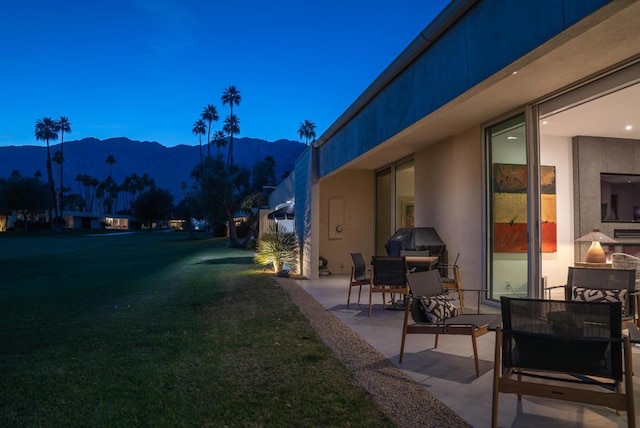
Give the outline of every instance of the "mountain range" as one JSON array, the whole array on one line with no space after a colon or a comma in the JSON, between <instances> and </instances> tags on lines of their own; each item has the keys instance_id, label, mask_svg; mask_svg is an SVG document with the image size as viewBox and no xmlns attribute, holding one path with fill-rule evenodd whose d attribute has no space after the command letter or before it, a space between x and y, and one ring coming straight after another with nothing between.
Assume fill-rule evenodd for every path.
<instances>
[{"instance_id":1,"label":"mountain range","mask_svg":"<svg viewBox=\"0 0 640 428\"><path fill-rule=\"evenodd\" d=\"M63 184L71 188L71 193L79 193L79 184L75 179L78 174L88 174L101 181L108 177L110 170L110 165L106 163L107 157L112 154L116 161L111 166L111 173L114 180L121 184L125 177L135 173L139 175L146 173L153 179L158 187L169 190L173 195L176 204L181 200L184 192L181 186L185 181L189 188L194 181L189 175L200 160L200 151L199 146L180 145L172 147L166 147L159 143L135 141L124 137L104 139L88 138L64 142L64 153ZM295 161L306 147L303 143L284 139L273 142L247 137L234 139L234 163L251 168L257 162L268 156L275 158L276 179L278 183L284 173L293 171ZM22 176L32 176L39 170L42 175L42 179L46 182L46 146L8 146L0 148L0 177L7 178L16 169ZM59 180L59 171L57 163L53 163L53 175L57 187ZM60 143L50 146L51 156L60 149ZM211 146L211 156L217 156L217 147ZM220 149L227 159L228 146ZM203 154L207 157L207 147L203 144Z\"/></svg>"}]
</instances>

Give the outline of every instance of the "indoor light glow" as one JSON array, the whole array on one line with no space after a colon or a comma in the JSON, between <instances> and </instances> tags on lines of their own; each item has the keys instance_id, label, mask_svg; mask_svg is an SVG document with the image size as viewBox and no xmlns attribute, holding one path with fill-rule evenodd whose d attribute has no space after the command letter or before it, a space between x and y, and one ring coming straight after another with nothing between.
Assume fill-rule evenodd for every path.
<instances>
[{"instance_id":1,"label":"indoor light glow","mask_svg":"<svg viewBox=\"0 0 640 428\"><path fill-rule=\"evenodd\" d=\"M629 131L633 129L633 126L632 125L628 125L624 128L628 131Z\"/></svg>"}]
</instances>

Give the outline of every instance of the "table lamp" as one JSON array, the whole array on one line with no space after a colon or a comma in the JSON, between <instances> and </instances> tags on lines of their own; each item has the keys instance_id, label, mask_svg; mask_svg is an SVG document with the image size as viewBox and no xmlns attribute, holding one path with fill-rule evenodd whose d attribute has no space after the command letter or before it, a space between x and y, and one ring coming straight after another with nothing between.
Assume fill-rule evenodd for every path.
<instances>
[{"instance_id":1,"label":"table lamp","mask_svg":"<svg viewBox=\"0 0 640 428\"><path fill-rule=\"evenodd\" d=\"M606 259L605 254L601 246L601 243L609 244L612 243L617 243L617 241L609 237L597 229L593 229L592 231L577 239L578 242L593 242L587 252L585 262L590 263L605 263Z\"/></svg>"}]
</instances>

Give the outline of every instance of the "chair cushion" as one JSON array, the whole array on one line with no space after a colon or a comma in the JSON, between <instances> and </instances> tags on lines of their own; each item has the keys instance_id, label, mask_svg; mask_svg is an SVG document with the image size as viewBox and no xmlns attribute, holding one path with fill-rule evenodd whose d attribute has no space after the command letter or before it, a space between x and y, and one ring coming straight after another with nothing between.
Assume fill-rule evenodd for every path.
<instances>
[{"instance_id":1,"label":"chair cushion","mask_svg":"<svg viewBox=\"0 0 640 428\"><path fill-rule=\"evenodd\" d=\"M596 289L580 287L573 287L572 294L572 300L576 301L591 302L622 302L622 310L623 314L626 314L626 306L628 289Z\"/></svg>"},{"instance_id":2,"label":"chair cushion","mask_svg":"<svg viewBox=\"0 0 640 428\"><path fill-rule=\"evenodd\" d=\"M422 304L425 315L428 317L429 321L434 323L441 322L449 318L459 315L459 310L449 301L445 295L437 295L439 296L427 297L423 297L420 299Z\"/></svg>"}]
</instances>

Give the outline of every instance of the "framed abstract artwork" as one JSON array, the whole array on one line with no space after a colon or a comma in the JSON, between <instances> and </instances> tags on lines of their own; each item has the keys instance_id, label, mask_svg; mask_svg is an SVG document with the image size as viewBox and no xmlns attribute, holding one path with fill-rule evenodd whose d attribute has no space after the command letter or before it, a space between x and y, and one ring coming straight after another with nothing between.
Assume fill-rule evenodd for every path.
<instances>
[{"instance_id":1,"label":"framed abstract artwork","mask_svg":"<svg viewBox=\"0 0 640 428\"><path fill-rule=\"evenodd\" d=\"M526 165L514 164L502 164L496 163L494 167L493 187L494 191L494 252L517 253L527 252L527 196L526 192L527 180ZM556 189L555 166L541 166L540 174L541 186L541 223L542 251L548 253L557 252L556 227Z\"/></svg>"}]
</instances>

